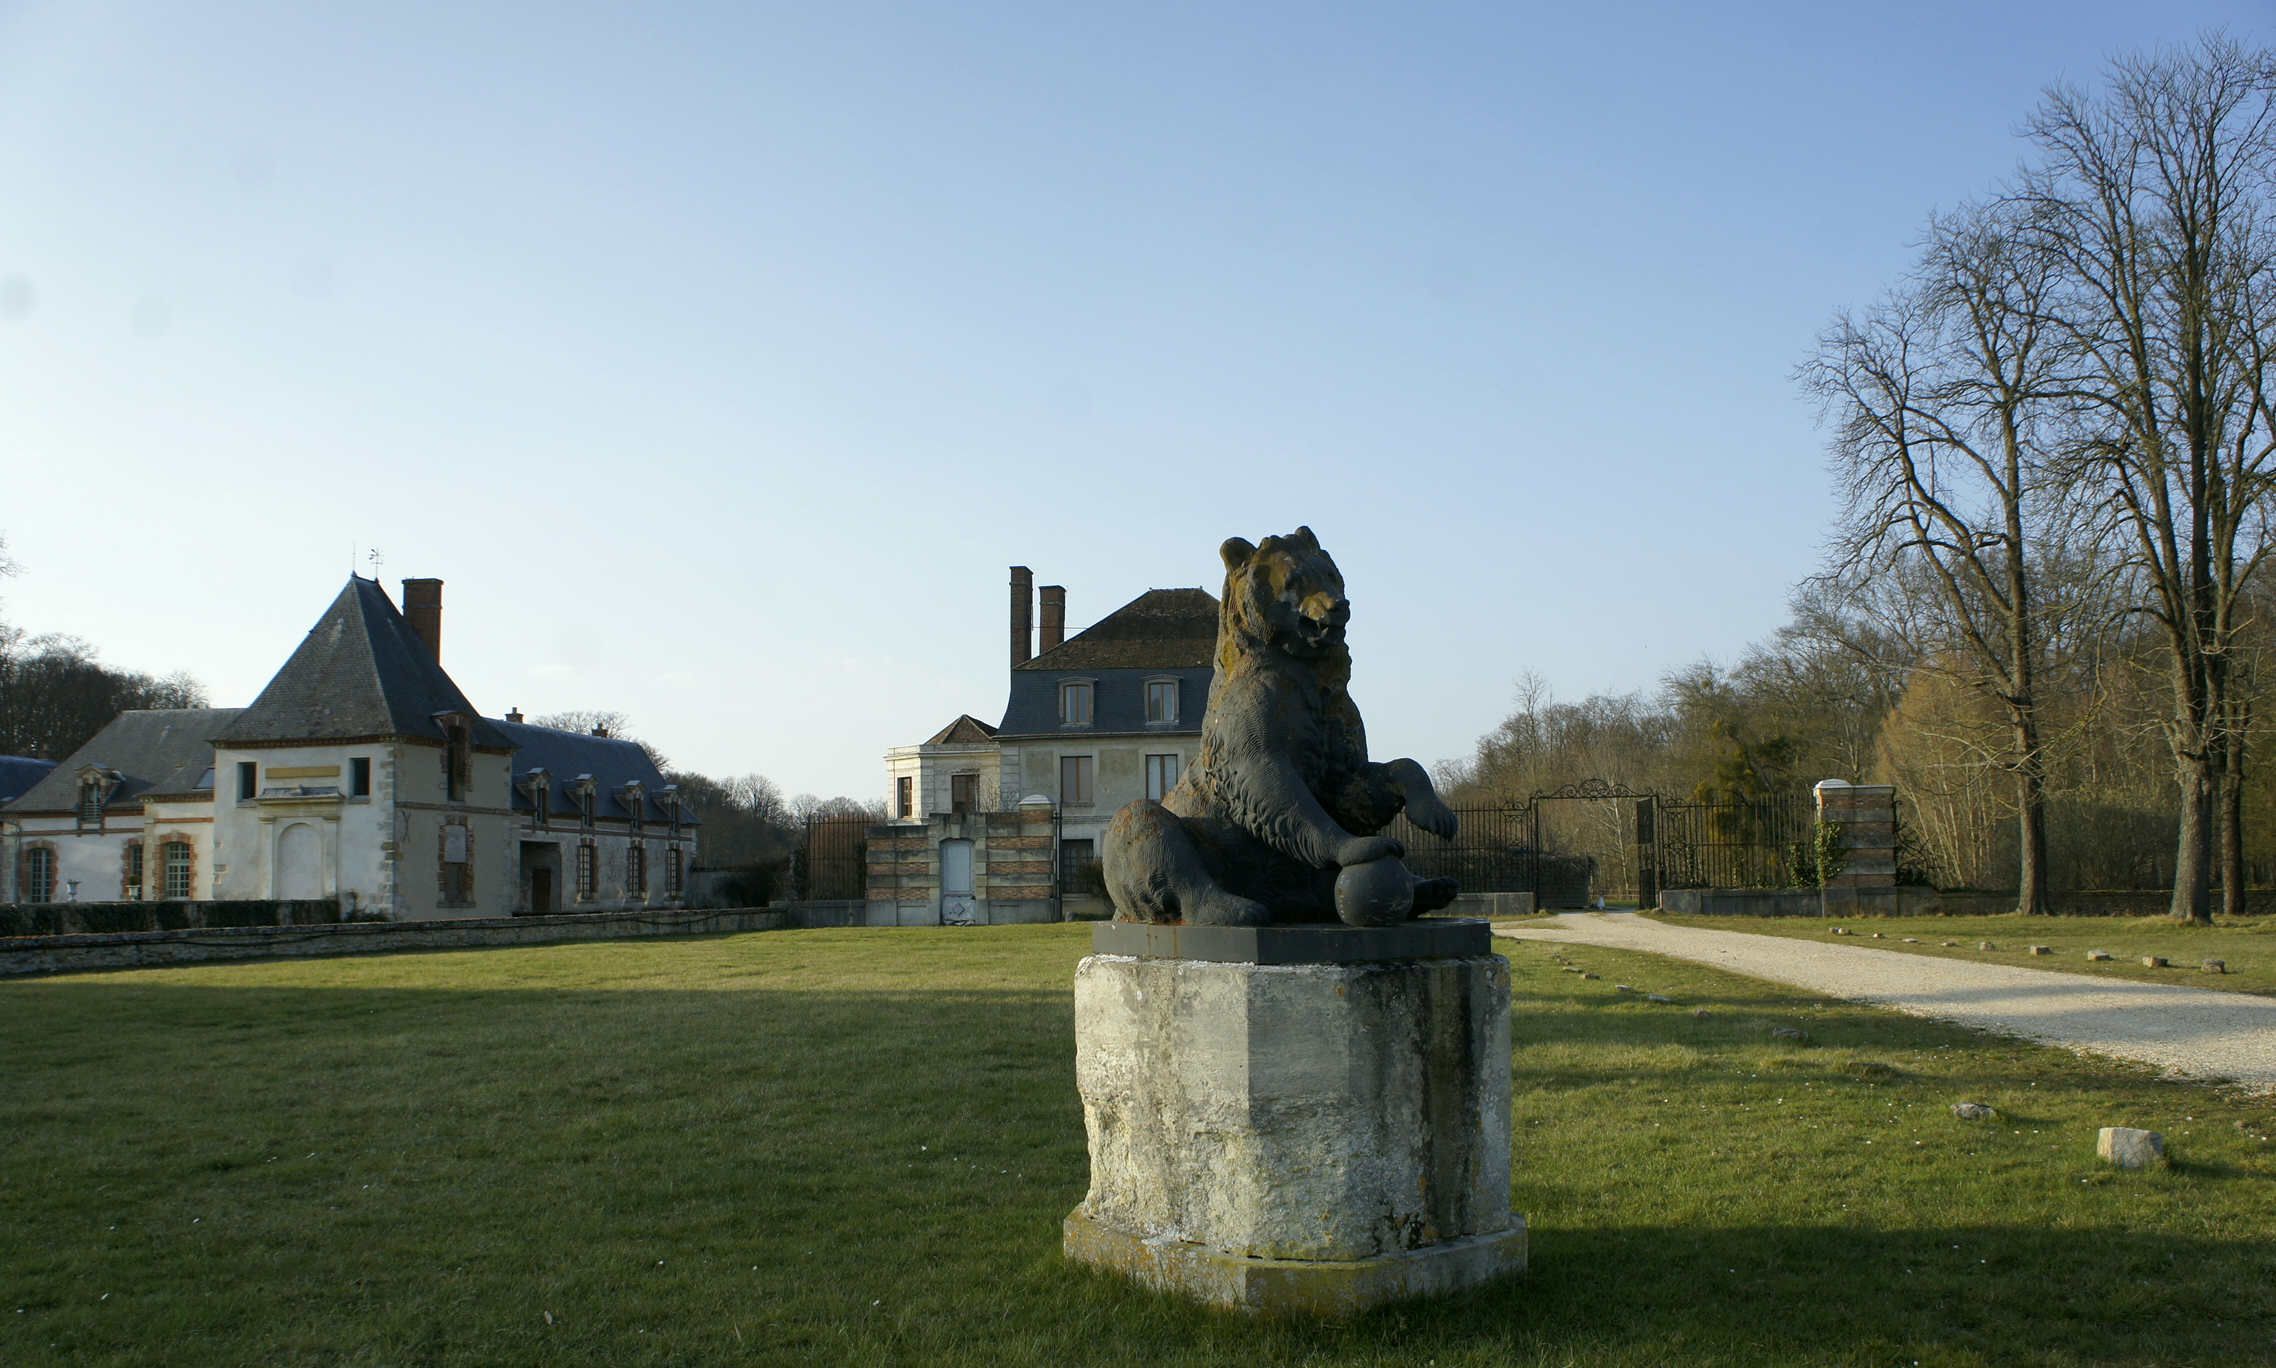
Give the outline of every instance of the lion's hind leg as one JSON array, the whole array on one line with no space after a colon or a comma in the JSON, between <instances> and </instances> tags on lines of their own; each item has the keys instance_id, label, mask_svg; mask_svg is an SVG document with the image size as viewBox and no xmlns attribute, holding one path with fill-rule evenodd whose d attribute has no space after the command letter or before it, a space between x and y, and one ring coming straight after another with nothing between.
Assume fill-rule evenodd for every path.
<instances>
[{"instance_id":1,"label":"lion's hind leg","mask_svg":"<svg viewBox=\"0 0 2276 1368\"><path fill-rule=\"evenodd\" d=\"M1102 859L1105 882L1120 919L1150 922L1182 921L1194 925L1263 925L1270 921L1269 910L1261 904L1228 892L1215 880L1199 847L1178 817L1151 800L1137 800L1120 809L1105 833Z\"/></svg>"}]
</instances>

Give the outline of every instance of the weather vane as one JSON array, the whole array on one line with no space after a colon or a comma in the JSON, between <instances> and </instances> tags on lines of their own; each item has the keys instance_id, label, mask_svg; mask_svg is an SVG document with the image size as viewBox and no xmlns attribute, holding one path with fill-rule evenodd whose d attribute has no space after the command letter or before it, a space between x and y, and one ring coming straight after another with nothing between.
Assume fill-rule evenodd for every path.
<instances>
[{"instance_id":1,"label":"weather vane","mask_svg":"<svg viewBox=\"0 0 2276 1368\"><path fill-rule=\"evenodd\" d=\"M379 548L374 547L369 550L367 557L372 569L372 576L374 580L378 579L380 568L383 562L383 556Z\"/></svg>"}]
</instances>

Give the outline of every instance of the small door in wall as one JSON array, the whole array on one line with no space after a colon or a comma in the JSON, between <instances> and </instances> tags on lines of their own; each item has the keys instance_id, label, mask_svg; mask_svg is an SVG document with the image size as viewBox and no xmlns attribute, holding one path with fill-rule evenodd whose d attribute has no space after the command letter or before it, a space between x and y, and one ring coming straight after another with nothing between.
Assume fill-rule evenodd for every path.
<instances>
[{"instance_id":1,"label":"small door in wall","mask_svg":"<svg viewBox=\"0 0 2276 1368\"><path fill-rule=\"evenodd\" d=\"M941 920L945 925L972 925L977 917L973 893L973 849L970 840L944 840L939 847L940 858Z\"/></svg>"},{"instance_id":2,"label":"small door in wall","mask_svg":"<svg viewBox=\"0 0 2276 1368\"><path fill-rule=\"evenodd\" d=\"M321 841L316 827L305 821L286 826L278 837L274 878L275 896L281 899L314 899L322 896L321 869Z\"/></svg>"}]
</instances>

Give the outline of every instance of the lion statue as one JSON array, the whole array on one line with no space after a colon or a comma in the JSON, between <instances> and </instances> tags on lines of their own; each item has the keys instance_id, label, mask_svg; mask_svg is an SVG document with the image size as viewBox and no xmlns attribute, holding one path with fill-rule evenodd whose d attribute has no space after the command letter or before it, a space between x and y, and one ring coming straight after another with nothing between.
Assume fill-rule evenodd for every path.
<instances>
[{"instance_id":1,"label":"lion statue","mask_svg":"<svg viewBox=\"0 0 2276 1368\"><path fill-rule=\"evenodd\" d=\"M1162 801L1138 800L1118 811L1104 836L1104 879L1120 920L1225 925L1335 921L1376 925L1444 907L1457 893L1452 879L1413 879L1404 868L1402 843L1379 833L1402 809L1419 829L1451 839L1458 823L1414 759L1369 762L1361 717L1347 690L1351 660L1344 634L1351 611L1339 570L1308 527L1254 544L1236 536L1220 547L1226 569L1212 683L1198 757Z\"/></svg>"}]
</instances>

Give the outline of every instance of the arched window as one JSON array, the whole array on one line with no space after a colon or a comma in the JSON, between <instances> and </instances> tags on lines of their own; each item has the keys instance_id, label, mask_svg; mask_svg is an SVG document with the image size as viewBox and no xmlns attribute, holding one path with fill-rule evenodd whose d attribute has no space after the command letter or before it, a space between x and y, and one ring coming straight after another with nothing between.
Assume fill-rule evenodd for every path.
<instances>
[{"instance_id":1,"label":"arched window","mask_svg":"<svg viewBox=\"0 0 2276 1368\"><path fill-rule=\"evenodd\" d=\"M19 881L21 898L27 902L47 902L55 900L57 857L54 849L46 846L33 846L23 850Z\"/></svg>"},{"instance_id":2,"label":"arched window","mask_svg":"<svg viewBox=\"0 0 2276 1368\"><path fill-rule=\"evenodd\" d=\"M194 863L192 847L187 840L177 838L164 841L160 848L161 896L168 900L186 900L192 897Z\"/></svg>"}]
</instances>

